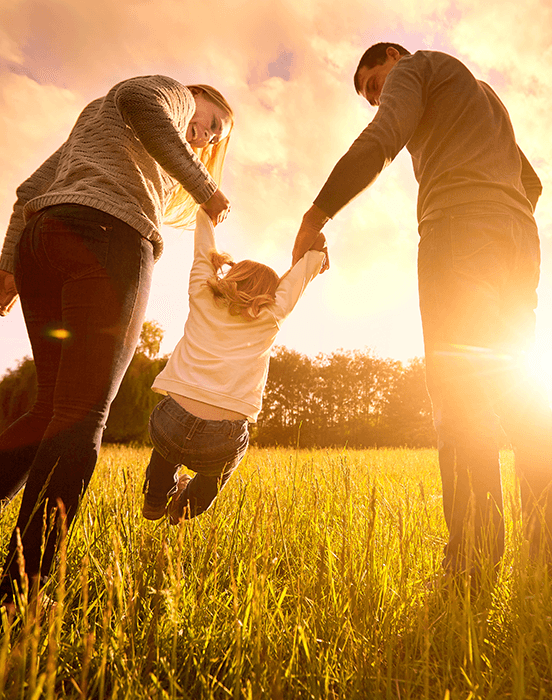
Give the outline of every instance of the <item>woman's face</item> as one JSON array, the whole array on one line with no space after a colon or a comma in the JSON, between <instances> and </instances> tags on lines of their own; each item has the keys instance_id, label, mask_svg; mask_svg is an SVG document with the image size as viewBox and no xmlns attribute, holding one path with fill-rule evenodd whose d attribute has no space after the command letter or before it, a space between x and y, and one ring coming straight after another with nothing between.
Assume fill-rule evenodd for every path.
<instances>
[{"instance_id":1,"label":"woman's face","mask_svg":"<svg viewBox=\"0 0 552 700\"><path fill-rule=\"evenodd\" d=\"M187 127L186 138L191 147L202 148L209 144L217 143L223 139L229 134L232 127L232 120L226 111L221 107L213 102L206 96L204 92L199 92L193 95L196 103L196 110Z\"/></svg>"}]
</instances>

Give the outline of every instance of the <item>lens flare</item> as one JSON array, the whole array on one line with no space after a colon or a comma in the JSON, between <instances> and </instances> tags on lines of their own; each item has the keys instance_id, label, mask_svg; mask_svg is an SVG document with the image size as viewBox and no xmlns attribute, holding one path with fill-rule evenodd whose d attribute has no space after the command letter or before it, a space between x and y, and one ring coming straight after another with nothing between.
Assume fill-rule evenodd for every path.
<instances>
[{"instance_id":1,"label":"lens flare","mask_svg":"<svg viewBox=\"0 0 552 700\"><path fill-rule=\"evenodd\" d=\"M514 356L508 353L501 352L488 348L455 344L451 344L434 352L436 355L452 357L465 358L476 360L487 360L508 362L512 362Z\"/></svg>"},{"instance_id":2,"label":"lens flare","mask_svg":"<svg viewBox=\"0 0 552 700\"><path fill-rule=\"evenodd\" d=\"M49 330L47 334L49 337L61 340L67 339L71 337L71 333L67 329L61 328L55 328Z\"/></svg>"}]
</instances>

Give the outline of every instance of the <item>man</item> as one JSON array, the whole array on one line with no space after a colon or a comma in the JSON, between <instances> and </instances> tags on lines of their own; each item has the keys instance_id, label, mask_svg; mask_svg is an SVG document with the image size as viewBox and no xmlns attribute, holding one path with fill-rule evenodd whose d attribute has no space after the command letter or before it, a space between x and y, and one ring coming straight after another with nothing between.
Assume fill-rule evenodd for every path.
<instances>
[{"instance_id":1,"label":"man","mask_svg":"<svg viewBox=\"0 0 552 700\"><path fill-rule=\"evenodd\" d=\"M536 553L550 534L552 508L546 508L546 497L552 475L552 415L547 401L524 368L523 354L533 339L540 259L539 242L533 212L542 189L540 180L517 145L507 110L489 86L477 80L459 60L440 52L420 51L412 55L398 44L382 43L371 46L361 59L353 80L358 93L379 111L335 167L311 208L305 215L295 243L294 260L299 259L328 220L375 179L405 145L409 150L419 188L417 211L420 237L418 264L420 304L424 336L427 379L438 437L444 511L449 534L444 563L450 572L474 571L481 557L496 564L505 548L499 458L500 426L504 429L515 450L528 535Z\"/></svg>"}]
</instances>

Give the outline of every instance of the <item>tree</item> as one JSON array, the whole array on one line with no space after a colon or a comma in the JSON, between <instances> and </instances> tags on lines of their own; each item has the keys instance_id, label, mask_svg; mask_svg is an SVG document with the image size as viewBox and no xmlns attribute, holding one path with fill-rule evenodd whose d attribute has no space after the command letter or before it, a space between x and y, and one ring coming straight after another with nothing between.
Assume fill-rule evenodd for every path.
<instances>
[{"instance_id":1,"label":"tree","mask_svg":"<svg viewBox=\"0 0 552 700\"><path fill-rule=\"evenodd\" d=\"M19 363L15 369L9 370L0 381L0 432L5 429L31 408L36 398L36 372L34 362L31 358L25 357Z\"/></svg>"},{"instance_id":2,"label":"tree","mask_svg":"<svg viewBox=\"0 0 552 700\"><path fill-rule=\"evenodd\" d=\"M299 428L301 425L301 444L304 444L303 439L309 428L311 388L312 384L312 360L307 356L281 346L276 346L271 357L267 382L264 393L263 408L259 417L255 441L259 444L274 444L289 445L297 442Z\"/></svg>"},{"instance_id":3,"label":"tree","mask_svg":"<svg viewBox=\"0 0 552 700\"><path fill-rule=\"evenodd\" d=\"M143 325L136 351L124 377L118 392L112 404L104 436L105 442L147 442L149 438L148 429L148 423L151 412L161 397L150 388L156 376L163 368L167 361L167 357L157 358L163 336L162 328L156 322L146 321Z\"/></svg>"},{"instance_id":4,"label":"tree","mask_svg":"<svg viewBox=\"0 0 552 700\"><path fill-rule=\"evenodd\" d=\"M358 448L380 446L427 447L435 444L430 402L425 385L424 361L417 357L405 366L396 360L379 358L369 351L354 351L338 350L328 355L320 354L313 358L281 346L276 346L272 354L262 410L251 440L260 445L300 445L304 447L349 446ZM111 409L103 439L113 442L148 441L148 418L161 396L151 390L152 382L168 361L166 357L158 357L164 331L155 321L146 321L143 326L136 350ZM4 429L31 407L37 394L34 362L26 357L14 370L10 370L0 381L0 428Z\"/></svg>"},{"instance_id":5,"label":"tree","mask_svg":"<svg viewBox=\"0 0 552 700\"><path fill-rule=\"evenodd\" d=\"M163 337L163 329L156 321L145 321L142 327L140 336L135 353L141 354L152 360L156 359L159 353L161 344Z\"/></svg>"},{"instance_id":6,"label":"tree","mask_svg":"<svg viewBox=\"0 0 552 700\"><path fill-rule=\"evenodd\" d=\"M358 448L380 446L428 446L435 443L431 415L431 407L425 386L424 365L421 359L412 360L405 368L399 361L379 358L370 352L338 350L328 355L319 354L314 360L283 347L275 347L270 367L263 406L255 436L256 444L296 444L300 432L300 445L306 447L340 446L345 445Z\"/></svg>"},{"instance_id":7,"label":"tree","mask_svg":"<svg viewBox=\"0 0 552 700\"><path fill-rule=\"evenodd\" d=\"M403 368L398 377L396 384L385 409L383 416L389 434L394 433L393 444L397 446L422 447L436 446L436 435L433 424L431 402L427 391L425 379L425 364L422 358L414 358Z\"/></svg>"}]
</instances>

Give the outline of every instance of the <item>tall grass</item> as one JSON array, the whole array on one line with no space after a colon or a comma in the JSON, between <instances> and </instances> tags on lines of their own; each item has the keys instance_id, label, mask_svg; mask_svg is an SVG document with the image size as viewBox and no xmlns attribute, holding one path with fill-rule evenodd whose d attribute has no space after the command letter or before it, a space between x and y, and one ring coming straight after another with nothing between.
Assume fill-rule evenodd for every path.
<instances>
[{"instance_id":1,"label":"tall grass","mask_svg":"<svg viewBox=\"0 0 552 700\"><path fill-rule=\"evenodd\" d=\"M507 507L507 548L495 586L487 583L475 601L468 585L450 588L437 577L433 586L426 585L438 573L445 536L436 453L430 450L302 451L252 449L209 513L176 527L141 519L141 485L149 450L106 447L66 546L62 545L56 575L46 591L58 604L42 615L40 606L24 605L21 617L2 617L3 635L0 644L0 698L192 699L283 698L373 699L412 698L452 700L552 698L552 588L545 567L528 563L520 523L511 454L505 453L503 473ZM5 543L18 510L14 503L1 514L0 527Z\"/></svg>"}]
</instances>

